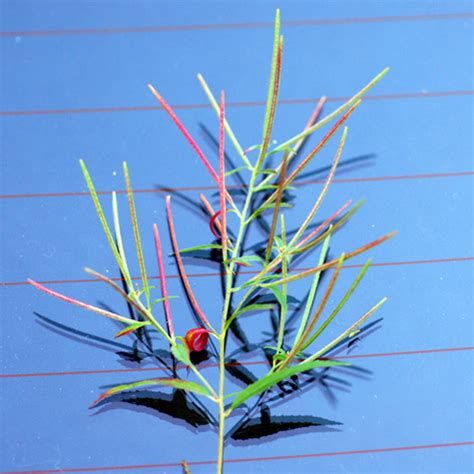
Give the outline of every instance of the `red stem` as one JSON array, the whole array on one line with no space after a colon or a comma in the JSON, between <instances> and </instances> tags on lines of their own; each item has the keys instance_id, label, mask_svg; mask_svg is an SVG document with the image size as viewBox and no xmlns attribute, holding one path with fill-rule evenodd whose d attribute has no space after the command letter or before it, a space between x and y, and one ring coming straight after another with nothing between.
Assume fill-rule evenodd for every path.
<instances>
[{"instance_id":1,"label":"red stem","mask_svg":"<svg viewBox=\"0 0 474 474\"><path fill-rule=\"evenodd\" d=\"M219 184L220 206L221 222L222 220L221 229L221 239L222 243L223 259L226 259L227 234L226 211L226 199L225 176L225 165L224 142L224 125L225 117L224 94L222 90L220 100L220 119L219 142ZM211 230L214 229L212 225Z\"/></svg>"},{"instance_id":2,"label":"red stem","mask_svg":"<svg viewBox=\"0 0 474 474\"><path fill-rule=\"evenodd\" d=\"M218 218L221 213L221 210L220 210L216 212L212 215L209 225L211 231L216 238L220 238L222 236L218 234L215 229L216 225L222 233L222 227L220 224L218 227L217 225L218 224Z\"/></svg>"},{"instance_id":3,"label":"red stem","mask_svg":"<svg viewBox=\"0 0 474 474\"><path fill-rule=\"evenodd\" d=\"M219 179L216 173L204 154L190 134L175 114L171 107L167 103L155 89L151 84L147 84L150 90L158 101L162 107L168 114L175 123L189 143L196 152L199 157L209 172L216 183L219 183Z\"/></svg>"},{"instance_id":4,"label":"red stem","mask_svg":"<svg viewBox=\"0 0 474 474\"><path fill-rule=\"evenodd\" d=\"M170 235L174 254L180 275L182 282L188 297L192 305L198 316L201 320L205 324L212 329L212 327L201 309L194 295L192 290L187 276L185 270L181 257L177 241L176 236L172 214L170 205L170 201L171 197L168 195L166 198L166 202L167 216Z\"/></svg>"},{"instance_id":5,"label":"red stem","mask_svg":"<svg viewBox=\"0 0 474 474\"><path fill-rule=\"evenodd\" d=\"M202 162L216 183L219 184L219 178L217 174L213 168L196 142L175 114L171 107L167 103L164 99L155 89L151 84L147 84L150 90L158 101L162 107L168 114L175 123L191 146L195 150L199 157ZM226 198L232 206L236 206L230 194L226 192Z\"/></svg>"},{"instance_id":6,"label":"red stem","mask_svg":"<svg viewBox=\"0 0 474 474\"><path fill-rule=\"evenodd\" d=\"M315 229L298 243L294 248L298 248L302 246L306 243L328 225L342 213L352 202L352 200L348 200L345 204L329 217Z\"/></svg>"},{"instance_id":7,"label":"red stem","mask_svg":"<svg viewBox=\"0 0 474 474\"><path fill-rule=\"evenodd\" d=\"M56 292L28 278L27 282L39 290L58 299L66 302L97 313L110 318L116 320L128 323L129 319L103 309L95 307L64 295ZM135 321L130 320L131 323Z\"/></svg>"},{"instance_id":8,"label":"red stem","mask_svg":"<svg viewBox=\"0 0 474 474\"><path fill-rule=\"evenodd\" d=\"M153 226L154 237L159 269L159 275L162 297L164 298L163 303L164 310L167 323L168 331L170 337L174 339L174 330L171 312L169 303L168 299L168 294L163 259L161 242L157 225L155 223Z\"/></svg>"},{"instance_id":9,"label":"red stem","mask_svg":"<svg viewBox=\"0 0 474 474\"><path fill-rule=\"evenodd\" d=\"M305 130L309 129L310 127L314 125L314 124L318 118L327 99L324 95L319 101L315 108L306 125L304 129Z\"/></svg>"}]
</instances>

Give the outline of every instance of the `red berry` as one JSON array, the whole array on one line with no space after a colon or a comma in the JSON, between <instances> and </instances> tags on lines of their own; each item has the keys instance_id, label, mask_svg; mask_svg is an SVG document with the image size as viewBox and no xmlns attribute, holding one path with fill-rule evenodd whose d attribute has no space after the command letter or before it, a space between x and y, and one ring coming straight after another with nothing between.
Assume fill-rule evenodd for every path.
<instances>
[{"instance_id":1,"label":"red berry","mask_svg":"<svg viewBox=\"0 0 474 474\"><path fill-rule=\"evenodd\" d=\"M205 349L207 345L208 340L209 336L208 330L201 328L195 328L189 330L186 334L184 338L187 344L188 348L192 351L199 352Z\"/></svg>"}]
</instances>

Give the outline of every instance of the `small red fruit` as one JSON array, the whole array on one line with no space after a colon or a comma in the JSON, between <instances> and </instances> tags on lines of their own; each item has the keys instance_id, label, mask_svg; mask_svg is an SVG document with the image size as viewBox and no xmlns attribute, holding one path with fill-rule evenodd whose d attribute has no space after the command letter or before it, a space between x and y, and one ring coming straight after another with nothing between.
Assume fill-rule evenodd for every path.
<instances>
[{"instance_id":1,"label":"small red fruit","mask_svg":"<svg viewBox=\"0 0 474 474\"><path fill-rule=\"evenodd\" d=\"M186 333L185 338L184 338L188 347L192 351L199 352L204 350L207 344L209 336L208 330L201 328L197 328L191 329Z\"/></svg>"}]
</instances>

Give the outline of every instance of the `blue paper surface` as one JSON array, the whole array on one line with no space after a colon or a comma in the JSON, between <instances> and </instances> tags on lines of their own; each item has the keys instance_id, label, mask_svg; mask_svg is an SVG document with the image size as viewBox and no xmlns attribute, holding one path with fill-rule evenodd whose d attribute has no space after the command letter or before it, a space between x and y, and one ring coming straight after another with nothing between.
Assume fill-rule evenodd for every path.
<instances>
[{"instance_id":1,"label":"blue paper surface","mask_svg":"<svg viewBox=\"0 0 474 474\"><path fill-rule=\"evenodd\" d=\"M88 405L109 385L160 375L152 363L134 364L118 357L119 348L50 326L42 317L109 340L118 329L109 321L46 296L25 283L30 277L70 296L96 304L105 303L118 312L127 311L121 299L81 271L86 265L115 278L118 274L80 172L78 159L85 159L110 218L110 190L123 190L122 160L129 162L149 274L157 277L151 225L159 222L166 254L172 252L165 228L165 187L177 188L189 200L203 192L217 203L212 179L167 115L158 106L145 85L150 82L167 98L217 169L216 151L203 137L203 126L217 137L218 123L195 77L200 71L215 91L226 91L227 117L244 147L260 142L272 43L272 24L276 6L281 7L285 42L279 107L273 137L282 142L300 131L321 95L329 96L323 114L330 113L387 65L392 69L352 116L342 162L318 219L328 216L349 199L366 198L366 204L331 242L330 254L333 258L395 229L398 236L370 252L375 262L351 301L321 340L326 343L386 294L390 298L377 315L383 318L376 330L341 355L361 368L362 372L338 372L350 385L336 385L332 398L320 387L307 390L271 410L273 416L318 416L343 423L323 429L305 428L257 440L231 441L226 448L226 472L470 473L474 471L473 180L473 4L467 1L213 1L28 1L1 2L1 269L0 472L180 472L180 460L187 459L193 473L213 472L216 455L216 433L208 428L194 428L175 418L118 402L90 412ZM312 164L287 223L292 229L305 217L324 181L337 146L335 138ZM186 267L201 306L212 322L219 321L217 268L188 261ZM206 221L175 196L172 202L180 247L209 242L211 236ZM362 255L343 270L331 303L338 301L365 260ZM186 299L172 300L177 330L181 335L192 325ZM249 335L268 330L269 321L252 314L241 321ZM169 293L183 295L174 262L168 258ZM126 219L126 197L121 193L119 199L126 241L132 249L132 235ZM302 298L309 282L295 284L291 291ZM210 367L205 374L216 384L216 372ZM299 266L313 266L317 253ZM248 367L263 375L264 364ZM138 265L130 261L133 275L139 275ZM327 127L310 140L309 146L322 136ZM242 386L229 379L229 389ZM229 155L238 161L228 140ZM260 362L250 356L244 362Z\"/></svg>"}]
</instances>

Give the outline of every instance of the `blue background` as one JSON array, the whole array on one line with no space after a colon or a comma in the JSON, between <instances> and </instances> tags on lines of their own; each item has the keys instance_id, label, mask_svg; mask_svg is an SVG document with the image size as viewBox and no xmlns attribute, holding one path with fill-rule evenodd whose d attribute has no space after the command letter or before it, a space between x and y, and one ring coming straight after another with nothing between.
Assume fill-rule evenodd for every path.
<instances>
[{"instance_id":1,"label":"blue background","mask_svg":"<svg viewBox=\"0 0 474 474\"><path fill-rule=\"evenodd\" d=\"M258 442L227 445L227 472L470 472L474 471L473 294L473 3L457 1L259 1L246 2L42 1L1 1L2 24L1 49L1 285L1 472L106 472L114 467L122 472L177 472L179 462L186 457L194 472L212 472L212 465L192 463L215 460L215 432L192 429L168 418L120 406L93 413L86 408L104 386L141 378L139 365L126 364L102 344L86 344L46 329L33 313L109 338L115 329L110 322L45 296L25 284L27 277L50 283L51 288L93 303L104 300L118 311L126 311L119 299L81 273L85 265L118 276L77 164L84 157L98 190L124 189L120 163L127 159L137 193L136 200L150 274L155 274L151 224L158 221L165 236L163 186L182 188L185 195L194 199L202 188L213 197L212 180L167 116L157 106L145 85L150 81L165 96L216 166L217 158L201 136L200 122L217 134L217 122L195 77L201 71L214 91L224 88L228 102L227 116L242 144L249 146L259 142L266 95L275 7L281 6L285 41L281 100L273 136L282 141L300 131L320 95L329 96L326 113L363 86L386 65L392 69L351 118L343 160L366 157L340 169L320 216L328 215L350 198L366 197L367 203L331 244L332 255L364 243L396 228L397 237L371 252L376 264L326 338L336 334L386 294L390 300L379 313L384 319L380 329L364 340L349 355L364 356L354 362L373 373L362 378L350 377L350 391L336 391L337 402L330 402L316 388L275 409L274 414L313 414L344 423L326 432L304 430ZM189 263L193 287L205 312L216 322L218 317L216 270ZM185 247L210 240L206 223L175 200L173 205L180 246ZM326 173L320 171L301 187L289 227L296 226L310 207ZM172 302L178 331L184 333L191 323L183 299ZM337 144L331 142L312 167L314 171L329 165ZM357 269L344 269L333 303L349 284ZM249 316L243 324L251 334L265 325ZM181 294L179 281L170 277L170 294ZM122 194L118 200L125 221L126 202ZM294 293L303 295L306 285L295 285ZM170 258L167 274L177 275ZM150 365L145 376L160 374ZM102 201L109 208L110 196L107 192ZM126 241L131 245L130 228L126 228ZM211 380L216 380L212 369L206 370ZM298 20L319 20L305 25Z\"/></svg>"}]
</instances>

